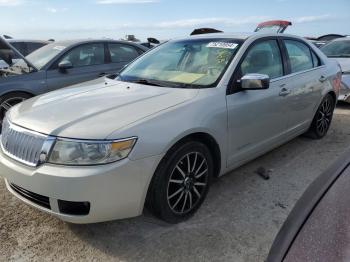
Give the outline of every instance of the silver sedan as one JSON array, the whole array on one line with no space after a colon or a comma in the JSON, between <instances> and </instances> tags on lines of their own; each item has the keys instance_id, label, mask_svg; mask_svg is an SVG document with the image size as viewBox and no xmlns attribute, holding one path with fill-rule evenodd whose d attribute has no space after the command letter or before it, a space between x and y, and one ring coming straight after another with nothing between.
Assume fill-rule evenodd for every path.
<instances>
[{"instance_id":1,"label":"silver sedan","mask_svg":"<svg viewBox=\"0 0 350 262\"><path fill-rule=\"evenodd\" d=\"M249 35L208 34L169 41L147 52L128 66L115 78L102 78L32 98L13 107L7 114L2 130L0 160L0 174L4 177L9 191L26 203L69 222L78 223L90 223L136 216L141 214L145 206L161 219L173 223L179 222L191 217L204 201L213 178L221 175L302 134L318 139L324 137L328 131L339 92L341 77L340 66L330 60L315 47L301 38L289 35L256 33Z\"/></svg>"}]
</instances>

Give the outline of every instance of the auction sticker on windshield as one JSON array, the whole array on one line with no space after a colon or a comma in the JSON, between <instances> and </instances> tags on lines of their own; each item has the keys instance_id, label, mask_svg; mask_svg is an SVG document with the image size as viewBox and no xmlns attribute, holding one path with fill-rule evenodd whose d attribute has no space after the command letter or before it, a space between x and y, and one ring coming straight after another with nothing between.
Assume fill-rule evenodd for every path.
<instances>
[{"instance_id":1,"label":"auction sticker on windshield","mask_svg":"<svg viewBox=\"0 0 350 262\"><path fill-rule=\"evenodd\" d=\"M236 43L220 42L211 42L209 43L208 43L207 47L222 48L230 49L234 49L239 45Z\"/></svg>"}]
</instances>

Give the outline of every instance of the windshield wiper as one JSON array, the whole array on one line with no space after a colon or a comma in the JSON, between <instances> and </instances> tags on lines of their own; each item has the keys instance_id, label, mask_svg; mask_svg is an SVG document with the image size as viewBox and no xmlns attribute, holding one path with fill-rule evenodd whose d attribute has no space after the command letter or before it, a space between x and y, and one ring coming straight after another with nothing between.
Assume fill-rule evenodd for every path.
<instances>
[{"instance_id":1,"label":"windshield wiper","mask_svg":"<svg viewBox=\"0 0 350 262\"><path fill-rule=\"evenodd\" d=\"M157 86L164 87L164 85L160 84L156 81L145 79L138 79L136 80L131 81L129 82L136 83L146 85Z\"/></svg>"}]
</instances>

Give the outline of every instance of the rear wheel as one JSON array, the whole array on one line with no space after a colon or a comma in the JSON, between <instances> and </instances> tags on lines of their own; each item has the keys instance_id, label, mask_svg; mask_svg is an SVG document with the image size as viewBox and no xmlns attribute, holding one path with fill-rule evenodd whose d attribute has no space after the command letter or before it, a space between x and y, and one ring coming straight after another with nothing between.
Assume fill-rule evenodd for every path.
<instances>
[{"instance_id":1,"label":"rear wheel","mask_svg":"<svg viewBox=\"0 0 350 262\"><path fill-rule=\"evenodd\" d=\"M316 139L320 139L324 137L327 133L331 123L335 106L335 102L333 97L329 94L327 94L323 99L315 115L309 130L308 129L307 135L312 138Z\"/></svg>"},{"instance_id":2,"label":"rear wheel","mask_svg":"<svg viewBox=\"0 0 350 262\"><path fill-rule=\"evenodd\" d=\"M20 92L13 92L0 97L0 128L2 125L2 121L5 116L6 112L13 106L31 97L29 94Z\"/></svg>"},{"instance_id":3,"label":"rear wheel","mask_svg":"<svg viewBox=\"0 0 350 262\"><path fill-rule=\"evenodd\" d=\"M169 152L161 162L155 173L150 186L147 199L147 205L155 216L170 223L177 223L187 219L194 214L203 202L207 194L213 172L213 162L212 157L208 149L204 144L197 142L188 142L182 145L177 146Z\"/></svg>"}]
</instances>

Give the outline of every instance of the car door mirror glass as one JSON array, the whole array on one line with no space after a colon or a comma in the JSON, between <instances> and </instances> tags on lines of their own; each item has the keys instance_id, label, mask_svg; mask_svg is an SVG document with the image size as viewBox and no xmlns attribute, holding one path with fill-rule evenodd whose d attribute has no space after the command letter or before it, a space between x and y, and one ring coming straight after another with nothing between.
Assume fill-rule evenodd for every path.
<instances>
[{"instance_id":1,"label":"car door mirror glass","mask_svg":"<svg viewBox=\"0 0 350 262\"><path fill-rule=\"evenodd\" d=\"M247 74L243 76L240 81L241 83L241 88L244 90L251 90L268 89L269 87L270 79L268 75L262 74Z\"/></svg>"},{"instance_id":2,"label":"car door mirror glass","mask_svg":"<svg viewBox=\"0 0 350 262\"><path fill-rule=\"evenodd\" d=\"M64 71L73 67L72 63L70 61L64 60L66 61L62 61L58 64L58 68L63 71Z\"/></svg>"}]
</instances>

